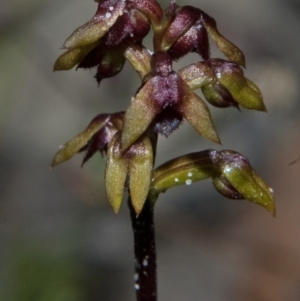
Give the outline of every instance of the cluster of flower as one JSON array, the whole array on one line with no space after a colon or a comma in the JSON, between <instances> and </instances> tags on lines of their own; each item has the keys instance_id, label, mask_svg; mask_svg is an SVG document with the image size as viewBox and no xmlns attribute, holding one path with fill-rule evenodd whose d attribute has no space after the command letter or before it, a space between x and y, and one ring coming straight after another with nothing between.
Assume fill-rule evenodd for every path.
<instances>
[{"instance_id":1,"label":"cluster of flower","mask_svg":"<svg viewBox=\"0 0 300 301\"><path fill-rule=\"evenodd\" d=\"M193 91L200 88L206 100L213 106L224 108L233 106L265 111L262 95L256 85L244 76L245 59L242 51L219 33L215 20L199 9L191 6L178 6L173 0L164 12L156 0L98 0L98 11L91 20L74 31L63 45L68 50L58 58L54 66L54 70L67 70L74 67L81 68L97 67L96 78L99 84L102 79L114 76L122 70L125 60L129 62L141 78L141 84L126 111L112 114L101 114L94 118L85 131L74 138L63 146L54 157L52 166L67 160L80 151L86 151L83 163L99 150L107 159L105 179L107 194L115 212L118 212L122 200L124 189L128 189L136 214L140 213L147 198L155 199L159 193L179 184L188 184L211 176L217 190L227 197L235 199L244 198L261 205L271 212L276 213L271 190L252 169L247 159L233 151L218 151L209 150L183 156L172 160L153 170L157 134L168 136L178 127L185 118L201 136L216 143L220 143L207 104ZM192 52L199 54L200 61L177 71L173 69L172 63ZM218 48L229 60L210 58L209 37L215 42ZM143 46L143 40L152 27L153 33L153 49L150 51Z\"/></svg>"}]
</instances>

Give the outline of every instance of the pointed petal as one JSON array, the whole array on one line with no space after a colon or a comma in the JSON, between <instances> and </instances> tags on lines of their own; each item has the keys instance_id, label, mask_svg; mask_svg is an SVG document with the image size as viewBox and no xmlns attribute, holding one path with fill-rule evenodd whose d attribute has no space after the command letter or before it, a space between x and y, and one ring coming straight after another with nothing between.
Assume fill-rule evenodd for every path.
<instances>
[{"instance_id":1,"label":"pointed petal","mask_svg":"<svg viewBox=\"0 0 300 301\"><path fill-rule=\"evenodd\" d=\"M71 69L82 61L86 56L97 44L98 43L94 43L86 46L80 47L79 47L69 50L61 55L59 56L54 65L54 71L66 70L70 70Z\"/></svg>"},{"instance_id":2,"label":"pointed petal","mask_svg":"<svg viewBox=\"0 0 300 301\"><path fill-rule=\"evenodd\" d=\"M203 13L203 19L204 25L212 39L214 40L217 46L220 50L229 60L245 67L245 57L242 51L236 46L225 38L225 37L220 34L217 28L216 21L205 13Z\"/></svg>"},{"instance_id":3,"label":"pointed petal","mask_svg":"<svg viewBox=\"0 0 300 301\"><path fill-rule=\"evenodd\" d=\"M210 112L207 106L203 100L192 91L184 81L182 81L184 90L184 99L178 106L179 110L183 115L186 120L192 125L197 132L205 138L213 141L220 144L220 140L216 131L214 127Z\"/></svg>"},{"instance_id":4,"label":"pointed petal","mask_svg":"<svg viewBox=\"0 0 300 301\"><path fill-rule=\"evenodd\" d=\"M133 98L131 104L125 114L122 135L122 150L125 150L129 147L143 134L159 111L159 108L155 102L151 101L152 87L151 79L141 88L135 98Z\"/></svg>"},{"instance_id":5,"label":"pointed petal","mask_svg":"<svg viewBox=\"0 0 300 301\"><path fill-rule=\"evenodd\" d=\"M109 201L111 204L115 213L118 213L122 200L123 196L125 183L127 175L128 167L128 160L122 156L120 145L120 136L118 132L113 138L110 143L108 147L106 166L105 175L105 180L106 190Z\"/></svg>"},{"instance_id":6,"label":"pointed petal","mask_svg":"<svg viewBox=\"0 0 300 301\"><path fill-rule=\"evenodd\" d=\"M245 108L255 110L262 111L266 111L265 105L263 101L263 97L261 93L255 84L246 78L242 75L233 73L225 73L217 80L226 88L227 88L233 97L239 104Z\"/></svg>"},{"instance_id":7,"label":"pointed petal","mask_svg":"<svg viewBox=\"0 0 300 301\"><path fill-rule=\"evenodd\" d=\"M64 48L72 49L76 47L84 46L93 43L101 38L110 28L123 13L125 6L125 1L123 0L119 1L115 0L113 1L106 1L100 2L97 13L95 15L91 20L78 28L68 37L64 44ZM112 10L109 8L113 8Z\"/></svg>"},{"instance_id":8,"label":"pointed petal","mask_svg":"<svg viewBox=\"0 0 300 301\"><path fill-rule=\"evenodd\" d=\"M264 103L262 94L259 90L253 89L253 83L249 84L250 80L249 81L246 77L245 79L246 81L246 85L241 90L238 94L236 98L239 103L244 107L248 109L250 109L267 112L267 110Z\"/></svg>"},{"instance_id":9,"label":"pointed petal","mask_svg":"<svg viewBox=\"0 0 300 301\"><path fill-rule=\"evenodd\" d=\"M150 64L151 56L147 49L141 46L133 44L132 44L127 47L127 48L124 53L125 58L126 58L135 70L136 70L142 80L151 70L151 66Z\"/></svg>"},{"instance_id":10,"label":"pointed petal","mask_svg":"<svg viewBox=\"0 0 300 301\"><path fill-rule=\"evenodd\" d=\"M84 147L95 133L105 124L106 120L107 119L102 117L104 116L97 115L99 116L95 117L85 130L83 132L76 136L64 145L60 147L59 151L58 151L54 157L51 165L52 167L70 159Z\"/></svg>"},{"instance_id":11,"label":"pointed petal","mask_svg":"<svg viewBox=\"0 0 300 301\"><path fill-rule=\"evenodd\" d=\"M258 176L251 172L251 173L245 171L241 169L230 169L232 170L225 171L224 175L235 189L246 199L263 207L275 215L275 204L271 195L269 188L265 190L265 184ZM262 185L263 182L263 187Z\"/></svg>"},{"instance_id":12,"label":"pointed petal","mask_svg":"<svg viewBox=\"0 0 300 301\"><path fill-rule=\"evenodd\" d=\"M138 143L133 145L132 147L137 154L131 158L129 165L129 183L130 193L132 204L134 208L137 215L141 212L149 191L149 188L152 174L153 160L153 155L152 146L149 138L145 137L142 141Z\"/></svg>"},{"instance_id":13,"label":"pointed petal","mask_svg":"<svg viewBox=\"0 0 300 301\"><path fill-rule=\"evenodd\" d=\"M220 161L220 169L221 175L225 177L232 186L241 195L246 199L263 207L274 215L275 215L275 205L272 194L272 191L256 173L252 168L248 160L238 153L231 151L224 150L219 153L223 156L223 160Z\"/></svg>"},{"instance_id":14,"label":"pointed petal","mask_svg":"<svg viewBox=\"0 0 300 301\"><path fill-rule=\"evenodd\" d=\"M276 212L276 207L275 202L273 196L273 189L268 186L256 172L255 170L252 170L252 175L255 181L262 189L265 193L266 194L265 201L262 206L272 213L275 218Z\"/></svg>"}]
</instances>

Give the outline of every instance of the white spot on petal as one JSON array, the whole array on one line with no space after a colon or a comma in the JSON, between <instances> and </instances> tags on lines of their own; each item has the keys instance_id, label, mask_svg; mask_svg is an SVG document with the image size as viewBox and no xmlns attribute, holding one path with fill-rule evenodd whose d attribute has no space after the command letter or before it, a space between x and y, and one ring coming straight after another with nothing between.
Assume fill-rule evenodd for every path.
<instances>
[{"instance_id":1,"label":"white spot on petal","mask_svg":"<svg viewBox=\"0 0 300 301\"><path fill-rule=\"evenodd\" d=\"M225 166L224 172L228 172L227 173L231 172L232 168L227 166L226 168Z\"/></svg>"},{"instance_id":2,"label":"white spot on petal","mask_svg":"<svg viewBox=\"0 0 300 301\"><path fill-rule=\"evenodd\" d=\"M109 12L108 11L105 15L105 16L108 20L110 18L112 14Z\"/></svg>"},{"instance_id":3,"label":"white spot on petal","mask_svg":"<svg viewBox=\"0 0 300 301\"><path fill-rule=\"evenodd\" d=\"M188 177L192 177L193 175L192 171L191 173L190 171L188 174Z\"/></svg>"},{"instance_id":4,"label":"white spot on petal","mask_svg":"<svg viewBox=\"0 0 300 301\"><path fill-rule=\"evenodd\" d=\"M110 11L113 11L114 9L113 5L112 7L111 5L109 8Z\"/></svg>"},{"instance_id":5,"label":"white spot on petal","mask_svg":"<svg viewBox=\"0 0 300 301\"><path fill-rule=\"evenodd\" d=\"M179 182L179 179L177 178L174 179L175 182Z\"/></svg>"},{"instance_id":6,"label":"white spot on petal","mask_svg":"<svg viewBox=\"0 0 300 301\"><path fill-rule=\"evenodd\" d=\"M185 184L186 182L186 185L191 185L192 184L192 180L191 179L187 179L189 180L186 180Z\"/></svg>"}]
</instances>

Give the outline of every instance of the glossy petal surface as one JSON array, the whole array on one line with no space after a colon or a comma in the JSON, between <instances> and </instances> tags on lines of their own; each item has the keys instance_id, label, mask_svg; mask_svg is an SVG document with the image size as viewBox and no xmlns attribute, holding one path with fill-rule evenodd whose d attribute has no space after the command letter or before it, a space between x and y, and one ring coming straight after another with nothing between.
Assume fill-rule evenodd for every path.
<instances>
[{"instance_id":1,"label":"glossy petal surface","mask_svg":"<svg viewBox=\"0 0 300 301\"><path fill-rule=\"evenodd\" d=\"M70 159L84 147L95 133L102 127L105 122L105 120L99 120L96 116L84 131L78 135L62 146L61 146L59 150L54 157L51 165L52 167L65 161Z\"/></svg>"},{"instance_id":2,"label":"glossy petal surface","mask_svg":"<svg viewBox=\"0 0 300 301\"><path fill-rule=\"evenodd\" d=\"M131 159L129 163L129 185L130 193L132 204L138 216L141 211L148 194L152 173L153 161L153 157L152 146L149 138L145 136L142 141L133 146L136 154Z\"/></svg>"},{"instance_id":3,"label":"glossy petal surface","mask_svg":"<svg viewBox=\"0 0 300 301\"><path fill-rule=\"evenodd\" d=\"M220 140L216 131L215 130L211 117L210 112L207 106L203 100L198 96L184 83L185 87L185 91L184 100L181 104L179 108L180 112L182 113L184 117L194 128L197 132L205 138L217 143L220 143Z\"/></svg>"},{"instance_id":4,"label":"glossy petal surface","mask_svg":"<svg viewBox=\"0 0 300 301\"><path fill-rule=\"evenodd\" d=\"M144 133L160 109L159 108L156 103L152 102L149 98L152 93L152 86L150 82L147 82L141 89L139 93L132 100L131 104L126 112L124 119L124 125L122 133L122 149L125 150Z\"/></svg>"},{"instance_id":5,"label":"glossy petal surface","mask_svg":"<svg viewBox=\"0 0 300 301\"><path fill-rule=\"evenodd\" d=\"M125 0L106 0L100 2L99 5L98 10L94 17L90 21L76 29L67 39L64 44L64 47L70 49L87 45L95 42L101 38L112 26L123 13L123 9L125 8Z\"/></svg>"},{"instance_id":6,"label":"glossy petal surface","mask_svg":"<svg viewBox=\"0 0 300 301\"><path fill-rule=\"evenodd\" d=\"M203 19L204 25L212 39L214 40L217 46L229 60L245 67L245 57L243 53L239 48L229 41L222 35L219 32L217 28L216 21L212 18L206 14L204 12Z\"/></svg>"},{"instance_id":7,"label":"glossy petal surface","mask_svg":"<svg viewBox=\"0 0 300 301\"><path fill-rule=\"evenodd\" d=\"M122 200L124 191L128 168L128 163L127 159L123 157L120 145L120 136L118 132L114 137L109 145L108 149L106 166L105 175L105 180L106 190L109 201L111 204L115 213L118 213Z\"/></svg>"},{"instance_id":8,"label":"glossy petal surface","mask_svg":"<svg viewBox=\"0 0 300 301\"><path fill-rule=\"evenodd\" d=\"M59 56L54 65L54 71L67 70L69 70L80 63L85 57L96 45L96 43L95 43L88 45L71 49Z\"/></svg>"}]
</instances>

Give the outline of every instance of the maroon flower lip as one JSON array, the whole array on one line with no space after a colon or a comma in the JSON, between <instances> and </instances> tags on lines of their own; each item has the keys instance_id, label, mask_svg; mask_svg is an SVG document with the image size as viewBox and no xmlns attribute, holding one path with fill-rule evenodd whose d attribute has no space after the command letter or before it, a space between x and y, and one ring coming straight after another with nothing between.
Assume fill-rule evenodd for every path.
<instances>
[{"instance_id":1,"label":"maroon flower lip","mask_svg":"<svg viewBox=\"0 0 300 301\"><path fill-rule=\"evenodd\" d=\"M203 100L192 91L181 77L172 68L172 58L165 52L160 51L153 54L151 59L152 73L148 76L147 80L138 91L136 95L132 100L131 104L125 113L122 134L122 148L126 149L137 139L142 135L151 124L154 130L166 136L170 135L173 130L177 128L183 119L186 119L195 129L202 136L215 142L219 143L219 138L214 128L209 111Z\"/></svg>"}]
</instances>

